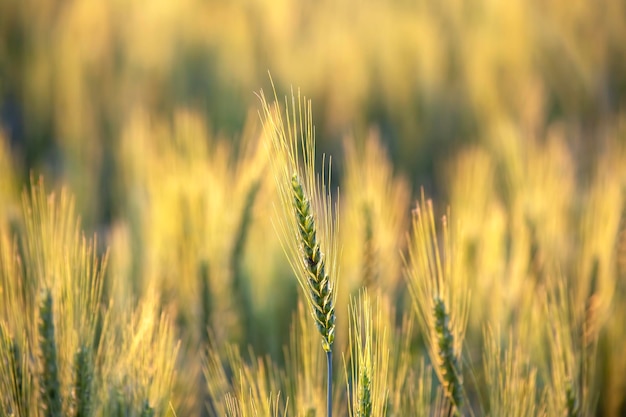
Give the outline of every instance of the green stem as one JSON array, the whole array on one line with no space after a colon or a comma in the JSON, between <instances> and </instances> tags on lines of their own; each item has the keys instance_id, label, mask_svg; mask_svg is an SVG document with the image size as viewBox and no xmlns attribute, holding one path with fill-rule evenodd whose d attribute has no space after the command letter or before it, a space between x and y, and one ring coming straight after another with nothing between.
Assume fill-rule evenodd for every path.
<instances>
[{"instance_id":1,"label":"green stem","mask_svg":"<svg viewBox=\"0 0 626 417\"><path fill-rule=\"evenodd\" d=\"M332 350L329 350L326 352L327 356L327 368L328 372L327 387L327 416L332 417Z\"/></svg>"}]
</instances>

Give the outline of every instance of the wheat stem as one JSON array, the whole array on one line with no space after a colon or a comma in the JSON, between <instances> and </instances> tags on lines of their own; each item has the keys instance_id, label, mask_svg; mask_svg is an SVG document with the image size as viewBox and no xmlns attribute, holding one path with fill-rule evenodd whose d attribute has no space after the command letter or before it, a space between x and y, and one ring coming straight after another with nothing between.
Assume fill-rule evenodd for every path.
<instances>
[{"instance_id":1,"label":"wheat stem","mask_svg":"<svg viewBox=\"0 0 626 417\"><path fill-rule=\"evenodd\" d=\"M249 336L253 318L252 302L246 282L246 277L243 268L245 246L252 220L254 205L261 184L260 180L256 180L250 186L246 194L244 206L241 216L236 235L235 242L233 246L230 262L231 262L232 282L233 293L242 310L240 320L243 336Z\"/></svg>"},{"instance_id":2,"label":"wheat stem","mask_svg":"<svg viewBox=\"0 0 626 417\"><path fill-rule=\"evenodd\" d=\"M332 365L332 350L326 351L327 363L327 416L332 417L332 372L333 374Z\"/></svg>"}]
</instances>

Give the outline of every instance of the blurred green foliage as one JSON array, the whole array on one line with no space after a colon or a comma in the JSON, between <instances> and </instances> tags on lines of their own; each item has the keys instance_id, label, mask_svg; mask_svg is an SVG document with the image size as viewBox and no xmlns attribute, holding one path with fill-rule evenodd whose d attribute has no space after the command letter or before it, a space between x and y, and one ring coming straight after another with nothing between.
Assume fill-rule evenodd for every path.
<instances>
[{"instance_id":1,"label":"blurred green foliage","mask_svg":"<svg viewBox=\"0 0 626 417\"><path fill-rule=\"evenodd\" d=\"M338 153L338 139L351 132L366 132L371 125L379 126L396 166L411 174L411 178L435 191L441 183L438 166L466 142L487 142L501 122L510 123L534 134L558 123L565 127L567 139L577 155L587 155L619 117L626 101L626 4L616 0L582 1L404 0L340 1L264 0L110 0L0 0L0 122L10 141L12 154L24 180L33 171L70 184L77 193L78 205L89 228L112 221L119 213L119 200L127 198L119 184L120 161L115 151L121 145L123 131L138 108L155 119L169 119L176 109L187 108L201 114L212 134L222 133L235 138L242 131L248 109L257 105L253 92L269 85L267 74L270 70L281 95L292 85L300 86L315 103L318 138L322 150Z\"/></svg>"}]
</instances>

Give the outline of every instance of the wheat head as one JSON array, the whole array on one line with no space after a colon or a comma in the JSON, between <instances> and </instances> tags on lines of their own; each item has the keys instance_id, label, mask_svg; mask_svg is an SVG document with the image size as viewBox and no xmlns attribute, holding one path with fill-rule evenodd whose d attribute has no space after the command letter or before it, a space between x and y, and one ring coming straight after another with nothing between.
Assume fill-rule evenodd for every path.
<instances>
[{"instance_id":1,"label":"wheat head","mask_svg":"<svg viewBox=\"0 0 626 417\"><path fill-rule=\"evenodd\" d=\"M409 255L406 271L414 308L426 340L429 353L440 383L444 386L446 396L454 408L456 413L460 414L465 402L461 364L462 347L466 329L469 305L469 293L464 280L453 261L454 247L450 234L447 217L442 218L442 231L443 243L441 247L435 225L432 201L426 201L422 191L421 201L413 212L413 222L409 245Z\"/></svg>"},{"instance_id":2,"label":"wheat head","mask_svg":"<svg viewBox=\"0 0 626 417\"><path fill-rule=\"evenodd\" d=\"M327 174L322 162L322 176L317 176L315 170L315 140L310 102L298 94L297 101L293 93L291 107L287 106L284 121L277 98L273 105L268 104L262 91L260 95L263 111L263 127L268 140L275 177L281 203L275 223L281 237L281 242L294 272L303 291L318 330L322 338L323 351L330 352L335 338L335 282L337 275L337 252L336 223L333 219L331 198L326 186L326 180L330 181L330 166Z\"/></svg>"}]
</instances>

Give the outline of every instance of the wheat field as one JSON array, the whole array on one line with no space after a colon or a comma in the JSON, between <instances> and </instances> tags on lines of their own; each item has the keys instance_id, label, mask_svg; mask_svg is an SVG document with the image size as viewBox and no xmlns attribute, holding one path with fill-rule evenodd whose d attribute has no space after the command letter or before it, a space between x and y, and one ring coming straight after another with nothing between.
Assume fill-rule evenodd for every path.
<instances>
[{"instance_id":1,"label":"wheat field","mask_svg":"<svg viewBox=\"0 0 626 417\"><path fill-rule=\"evenodd\" d=\"M375 0L361 1L182 0L178 1L0 0L0 416L227 416L231 417L576 416L626 416L626 53L626 6L618 1Z\"/></svg>"}]
</instances>

